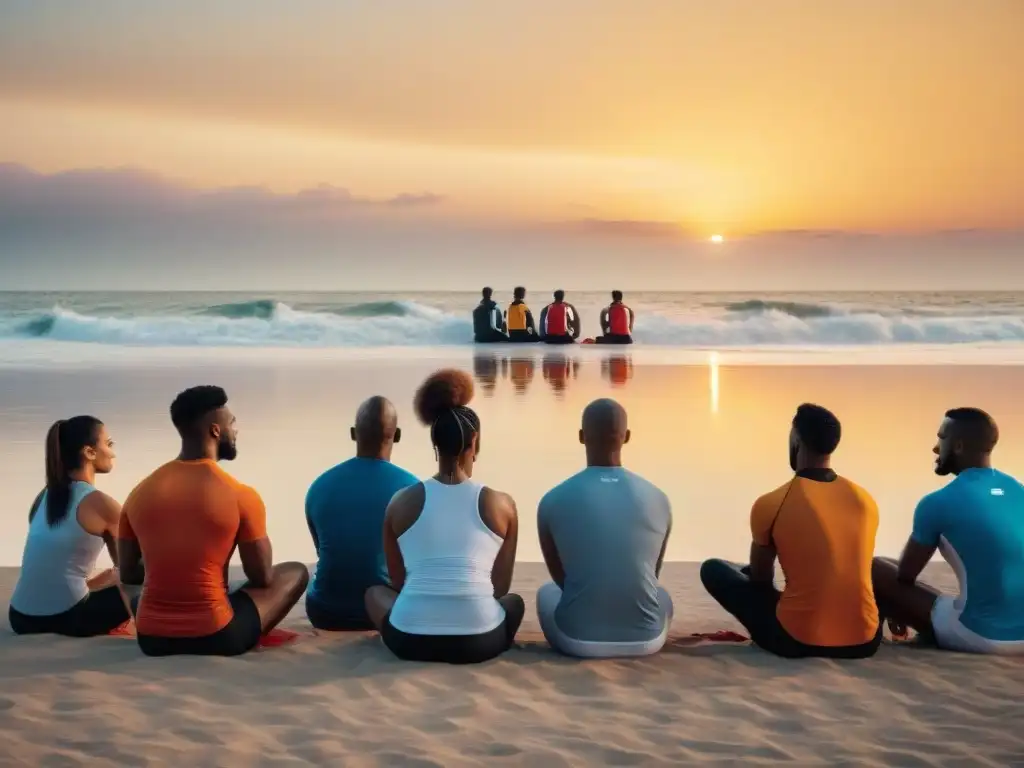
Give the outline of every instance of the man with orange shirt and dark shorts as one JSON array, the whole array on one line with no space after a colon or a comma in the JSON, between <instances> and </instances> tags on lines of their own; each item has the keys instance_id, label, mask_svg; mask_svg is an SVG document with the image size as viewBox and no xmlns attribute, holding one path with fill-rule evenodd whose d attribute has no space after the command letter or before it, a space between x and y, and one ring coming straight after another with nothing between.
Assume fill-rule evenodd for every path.
<instances>
[{"instance_id":1,"label":"man with orange shirt and dark shorts","mask_svg":"<svg viewBox=\"0 0 1024 768\"><path fill-rule=\"evenodd\" d=\"M756 500L751 513L752 546L749 566L741 567L718 559L703 562L700 577L707 592L746 627L755 645L782 657L868 658L876 653L881 640L881 627L873 592L872 563L878 520L877 504L865 490L834 472L829 464L841 437L841 424L832 413L818 405L804 404L797 409L790 432L790 464L795 473L793 480ZM774 562L778 558L787 582L781 594L774 586Z\"/></svg>"},{"instance_id":2,"label":"man with orange shirt and dark shorts","mask_svg":"<svg viewBox=\"0 0 1024 768\"><path fill-rule=\"evenodd\" d=\"M278 624L301 598L308 582L308 571L302 563L272 564L272 548L267 536L264 504L257 491L238 482L216 464L237 456L235 418L227 407L227 394L216 386L198 386L181 392L171 405L170 416L183 441L179 456L144 479L125 500L118 530L118 549L121 578L125 585L143 585L141 600L134 604L139 648L149 656L183 654L235 656L255 648L261 636ZM236 547L248 582L238 590L228 593L228 564Z\"/></svg>"}]
</instances>

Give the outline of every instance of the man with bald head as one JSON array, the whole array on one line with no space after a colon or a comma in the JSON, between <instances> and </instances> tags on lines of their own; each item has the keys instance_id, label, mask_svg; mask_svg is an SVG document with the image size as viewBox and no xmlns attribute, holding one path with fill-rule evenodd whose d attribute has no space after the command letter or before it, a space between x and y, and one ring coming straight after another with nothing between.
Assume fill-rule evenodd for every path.
<instances>
[{"instance_id":1,"label":"man with bald head","mask_svg":"<svg viewBox=\"0 0 1024 768\"><path fill-rule=\"evenodd\" d=\"M659 651L665 642L672 617L672 601L658 580L671 525L671 507L667 496L653 484L623 467L620 453L630 437L625 410L612 399L598 399L584 409L579 439L586 449L587 467L546 493L538 508L538 531L543 555L552 580L540 588L537 598L538 617L547 641L559 652L576 657L595 658L650 655Z\"/></svg>"},{"instance_id":2,"label":"man with bald head","mask_svg":"<svg viewBox=\"0 0 1024 768\"><path fill-rule=\"evenodd\" d=\"M954 651L1024 656L1024 486L1013 477L991 467L991 456L1000 436L993 417L980 409L966 407L947 410L937 432L934 472L940 476L955 476L951 482L920 500L914 514L912 531L898 563L880 557L874 560L872 578L879 611L897 635L910 627L940 648ZM958 576L960 596L945 595L917 579L937 549Z\"/></svg>"},{"instance_id":3,"label":"man with bald head","mask_svg":"<svg viewBox=\"0 0 1024 768\"><path fill-rule=\"evenodd\" d=\"M317 552L318 562L306 599L306 612L313 626L325 630L365 630L374 628L365 611L364 596L368 587L388 584L388 573L383 552L382 535L385 510L394 493L418 482L415 476L391 463L392 449L401 437L394 405L384 397L375 396L364 402L357 411L355 426L350 429L351 438L356 444L356 456L324 472L308 489L305 506L307 523Z\"/></svg>"}]
</instances>

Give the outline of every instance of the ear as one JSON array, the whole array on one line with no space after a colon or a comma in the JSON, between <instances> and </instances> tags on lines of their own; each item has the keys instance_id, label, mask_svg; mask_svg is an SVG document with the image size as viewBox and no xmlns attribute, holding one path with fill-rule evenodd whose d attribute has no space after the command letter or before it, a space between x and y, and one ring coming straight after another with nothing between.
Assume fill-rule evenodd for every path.
<instances>
[{"instance_id":1,"label":"ear","mask_svg":"<svg viewBox=\"0 0 1024 768\"><path fill-rule=\"evenodd\" d=\"M578 439L580 444L585 444L584 432L581 428L578 433Z\"/></svg>"},{"instance_id":2,"label":"ear","mask_svg":"<svg viewBox=\"0 0 1024 768\"><path fill-rule=\"evenodd\" d=\"M94 446L85 446L83 450L83 454L84 458L88 461L94 461L97 457L97 453Z\"/></svg>"},{"instance_id":3,"label":"ear","mask_svg":"<svg viewBox=\"0 0 1024 768\"><path fill-rule=\"evenodd\" d=\"M220 423L214 422L210 424L209 431L209 435L215 440L219 441L222 433L222 429Z\"/></svg>"},{"instance_id":4,"label":"ear","mask_svg":"<svg viewBox=\"0 0 1024 768\"><path fill-rule=\"evenodd\" d=\"M394 435L393 442L396 443L400 442L401 438L401 429L396 427Z\"/></svg>"},{"instance_id":5,"label":"ear","mask_svg":"<svg viewBox=\"0 0 1024 768\"><path fill-rule=\"evenodd\" d=\"M354 427L350 427L350 437L352 441L356 441L356 431Z\"/></svg>"},{"instance_id":6,"label":"ear","mask_svg":"<svg viewBox=\"0 0 1024 768\"><path fill-rule=\"evenodd\" d=\"M631 435L631 431L627 429L627 430L625 434L623 444L629 443Z\"/></svg>"}]
</instances>

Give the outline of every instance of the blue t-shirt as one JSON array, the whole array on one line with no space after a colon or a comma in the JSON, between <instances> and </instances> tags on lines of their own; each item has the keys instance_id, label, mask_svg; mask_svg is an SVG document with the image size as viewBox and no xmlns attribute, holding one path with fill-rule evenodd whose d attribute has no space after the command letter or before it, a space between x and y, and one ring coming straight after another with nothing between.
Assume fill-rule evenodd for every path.
<instances>
[{"instance_id":1,"label":"blue t-shirt","mask_svg":"<svg viewBox=\"0 0 1024 768\"><path fill-rule=\"evenodd\" d=\"M395 493L419 481L414 475L387 461L356 457L325 471L310 487L306 495L305 511L308 524L318 546L318 562L306 599L315 602L342 620L365 621L364 593L370 586L389 583L382 542L383 522L387 506Z\"/></svg>"},{"instance_id":2,"label":"blue t-shirt","mask_svg":"<svg viewBox=\"0 0 1024 768\"><path fill-rule=\"evenodd\" d=\"M936 546L955 572L960 583L961 597L967 599L959 619L965 627L986 639L1000 641L1024 641L1024 486L1011 476L993 469L973 468L963 472L943 488L924 497L914 512L913 539L924 546Z\"/></svg>"}]
</instances>

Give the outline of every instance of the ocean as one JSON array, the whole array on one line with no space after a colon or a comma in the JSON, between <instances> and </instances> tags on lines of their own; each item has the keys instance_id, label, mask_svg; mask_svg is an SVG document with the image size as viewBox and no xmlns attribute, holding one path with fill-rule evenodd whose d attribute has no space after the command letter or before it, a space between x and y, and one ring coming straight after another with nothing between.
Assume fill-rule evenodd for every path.
<instances>
[{"instance_id":1,"label":"ocean","mask_svg":"<svg viewBox=\"0 0 1024 768\"><path fill-rule=\"evenodd\" d=\"M713 555L741 560L749 553L749 512L754 498L788 480L788 431L794 410L800 402L818 402L834 410L844 425L836 468L874 494L882 511L876 551L896 556L904 545L917 499L945 482L933 474L932 446L945 409L968 404L987 409L1002 427L996 465L1024 477L1024 404L1024 294L746 294L628 293L625 300L637 311L636 344L627 347L470 344L470 313L479 296L472 293L149 293L0 293L0 485L5 491L0 516L0 565L19 564L30 503L43 484L43 439L53 420L87 412L103 419L117 444L117 468L98 485L121 501L146 474L176 455L179 445L168 415L169 402L186 386L210 383L225 387L239 426L239 457L225 468L264 496L276 559L316 559L302 513L305 491L321 471L353 455L348 431L360 402L379 393L395 402L404 434L393 459L421 478L436 471L427 429L415 421L411 405L418 384L438 367L453 366L472 372L478 389L472 404L483 421L482 448L473 476L515 497L521 518L518 560L540 560L534 515L543 493L581 468L585 457L578 439L581 411L594 397L615 397L628 411L632 437L623 457L627 466L663 488L673 502L674 526L666 559L689 562ZM583 315L585 335L593 335L606 295L568 294ZM545 297L539 292L527 298L538 315Z\"/></svg>"},{"instance_id":2,"label":"ocean","mask_svg":"<svg viewBox=\"0 0 1024 768\"><path fill-rule=\"evenodd\" d=\"M473 293L275 293L270 291L258 294L218 292L0 292L0 341L53 341L153 347L441 347L471 344L470 312L480 297ZM635 339L638 345L666 348L743 350L773 348L944 347L1024 345L1024 293L810 293L766 294L635 292L625 298L636 313ZM567 297L583 314L583 336L598 334L598 314L609 299L607 294L569 292ZM548 292L535 292L526 298L536 315L549 300ZM498 293L499 304L509 298Z\"/></svg>"}]
</instances>

